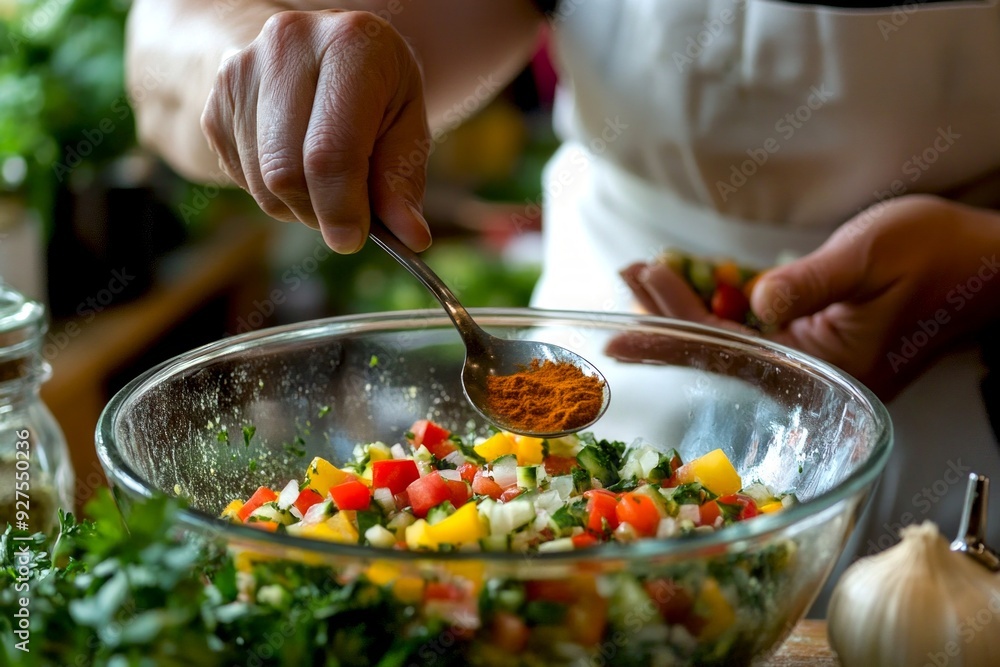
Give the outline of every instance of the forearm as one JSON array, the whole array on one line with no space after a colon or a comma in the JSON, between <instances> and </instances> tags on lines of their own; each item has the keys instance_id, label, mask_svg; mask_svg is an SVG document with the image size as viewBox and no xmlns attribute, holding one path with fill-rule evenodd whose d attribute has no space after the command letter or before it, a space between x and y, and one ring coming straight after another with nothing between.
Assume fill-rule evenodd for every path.
<instances>
[{"instance_id":1,"label":"forearm","mask_svg":"<svg viewBox=\"0 0 1000 667\"><path fill-rule=\"evenodd\" d=\"M223 58L253 42L270 16L284 10L317 10L333 8L372 11L388 21L406 38L422 67L428 119L433 128L451 129L467 112L496 94L522 68L533 51L542 18L527 0L348 0L325 2L318 0L232 0L220 3L203 3L198 0L135 0L129 21L127 40L127 74L130 88L135 90L152 70L158 85L134 93L139 140L163 156L173 167L194 180L218 179L217 159L201 132L200 117Z\"/></svg>"},{"instance_id":2,"label":"forearm","mask_svg":"<svg viewBox=\"0 0 1000 667\"><path fill-rule=\"evenodd\" d=\"M200 0L135 0L129 15L126 37L126 81L136 113L136 127L139 141L161 155L182 175L197 181L222 179L217 157L211 151L201 130L200 117L222 61L227 54L241 49L251 42L271 15L289 8L286 4L267 0L233 0L229 2L205 3Z\"/></svg>"}]
</instances>

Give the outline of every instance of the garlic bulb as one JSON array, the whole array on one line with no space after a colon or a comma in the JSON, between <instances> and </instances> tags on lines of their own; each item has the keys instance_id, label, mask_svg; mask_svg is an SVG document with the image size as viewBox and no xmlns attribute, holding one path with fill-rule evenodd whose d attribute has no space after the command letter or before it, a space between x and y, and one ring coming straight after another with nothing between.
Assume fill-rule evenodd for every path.
<instances>
[{"instance_id":1,"label":"garlic bulb","mask_svg":"<svg viewBox=\"0 0 1000 667\"><path fill-rule=\"evenodd\" d=\"M828 612L828 633L830 642L845 667L990 667L1000 664L1000 577L964 554L953 552L934 524L927 522L918 526L908 526L901 531L902 542L879 554L861 559L849 567L835 587Z\"/></svg>"}]
</instances>

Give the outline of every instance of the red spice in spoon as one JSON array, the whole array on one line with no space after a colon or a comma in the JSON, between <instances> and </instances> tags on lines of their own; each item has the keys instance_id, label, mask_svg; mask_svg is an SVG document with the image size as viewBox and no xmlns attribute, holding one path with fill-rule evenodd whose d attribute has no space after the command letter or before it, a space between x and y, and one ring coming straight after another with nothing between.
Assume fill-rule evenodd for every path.
<instances>
[{"instance_id":1,"label":"red spice in spoon","mask_svg":"<svg viewBox=\"0 0 1000 667\"><path fill-rule=\"evenodd\" d=\"M511 426L517 429L535 433L551 433L574 430L590 423L600 412L603 402L603 382L596 377L586 375L573 363L545 361L534 359L530 366L515 374L506 376L489 376L487 380L487 405L497 415L504 415Z\"/></svg>"}]
</instances>

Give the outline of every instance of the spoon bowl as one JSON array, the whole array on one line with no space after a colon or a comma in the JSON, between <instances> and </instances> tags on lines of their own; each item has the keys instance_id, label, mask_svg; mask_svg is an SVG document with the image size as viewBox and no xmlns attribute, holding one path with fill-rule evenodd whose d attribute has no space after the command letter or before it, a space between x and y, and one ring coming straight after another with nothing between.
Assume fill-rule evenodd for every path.
<instances>
[{"instance_id":1,"label":"spoon bowl","mask_svg":"<svg viewBox=\"0 0 1000 667\"><path fill-rule=\"evenodd\" d=\"M522 435L546 438L558 437L582 430L594 424L606 410L610 402L610 392L608 384L601 372L591 363L579 355L558 345L536 341L504 339L491 335L479 327L451 290L419 256L404 244L373 214L370 226L370 236L374 242L400 263L428 289L444 308L462 338L466 351L462 374L463 390L471 405L486 419L501 429ZM510 416L492 409L489 400L488 379L492 376L506 376L525 371L535 362L566 363L576 367L585 375L598 378L602 388L602 399L600 408L589 422L574 424L571 429L552 431L529 430L511 420Z\"/></svg>"}]
</instances>

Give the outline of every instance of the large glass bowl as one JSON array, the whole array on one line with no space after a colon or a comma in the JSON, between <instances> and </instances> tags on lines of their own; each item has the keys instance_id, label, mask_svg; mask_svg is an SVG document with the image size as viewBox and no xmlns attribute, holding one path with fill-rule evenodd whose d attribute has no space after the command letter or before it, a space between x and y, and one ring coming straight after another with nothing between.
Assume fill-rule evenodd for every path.
<instances>
[{"instance_id":1,"label":"large glass bowl","mask_svg":"<svg viewBox=\"0 0 1000 667\"><path fill-rule=\"evenodd\" d=\"M292 478L301 479L307 462L316 455L343 462L359 442L397 443L416 419L431 418L462 433L469 424L486 429L464 397L459 378L464 351L450 322L441 311L415 311L330 319L239 335L186 353L138 377L113 397L98 423L97 444L101 461L123 505L156 494L184 494L192 503L180 520L189 528L223 537L231 547L258 558L287 558L327 566L340 581L362 576L401 593L400 611L411 629L448 612L448 605L419 594L426 582L443 582L466 595L460 633L448 630L430 658L461 653L461 664L751 665L771 654L805 613L831 571L890 453L892 428L885 408L864 386L825 363L755 338L661 318L530 310L473 310L482 327L497 335L553 341L568 347L598 365L610 383L611 403L607 414L591 429L595 436L629 442L638 438L665 448L676 447L686 461L718 447L724 450L747 482L759 481L797 496L800 504L713 533L530 556L508 553L419 553L311 540L224 522L216 518L231 498L246 498L261 484L280 489ZM524 651L512 655L497 634L497 608L525 616L531 631ZM257 429L246 447L240 435L245 425ZM229 444L219 439L221 429L231 434Z\"/></svg>"}]
</instances>

